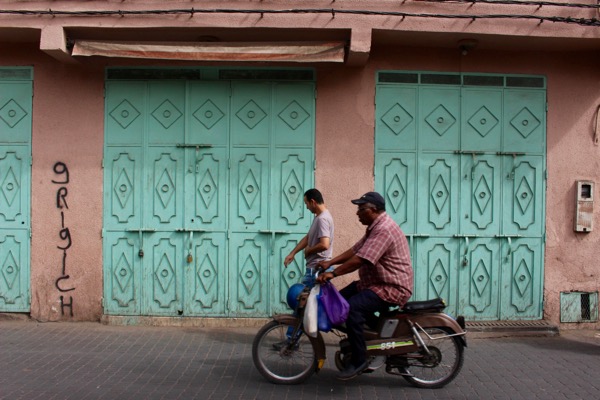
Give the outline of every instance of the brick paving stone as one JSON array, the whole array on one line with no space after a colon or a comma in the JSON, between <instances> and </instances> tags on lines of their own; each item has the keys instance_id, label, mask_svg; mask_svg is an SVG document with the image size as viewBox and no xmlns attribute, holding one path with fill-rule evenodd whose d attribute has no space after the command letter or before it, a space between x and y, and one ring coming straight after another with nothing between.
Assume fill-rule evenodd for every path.
<instances>
[{"instance_id":1,"label":"brick paving stone","mask_svg":"<svg viewBox=\"0 0 600 400\"><path fill-rule=\"evenodd\" d=\"M328 359L323 370L303 384L294 386L274 385L263 379L254 367L251 357L252 338L257 329L241 328L222 329L132 326L107 326L95 323L40 323L24 321L0 321L0 399L75 399L80 400L113 399L239 399L244 400L329 399L342 400L365 399L371 400L502 399L566 399L597 398L600 390L600 345L557 337L512 337L497 339L470 339L463 369L455 380L444 388L433 390L416 389L399 377L385 374L382 370L345 382L336 381L333 357L335 346L328 346Z\"/></svg>"}]
</instances>

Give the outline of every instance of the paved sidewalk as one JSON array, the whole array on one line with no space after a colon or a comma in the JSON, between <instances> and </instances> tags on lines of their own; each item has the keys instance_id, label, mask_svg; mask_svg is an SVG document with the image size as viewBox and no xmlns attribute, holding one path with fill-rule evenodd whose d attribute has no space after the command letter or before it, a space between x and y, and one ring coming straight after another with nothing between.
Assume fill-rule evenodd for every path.
<instances>
[{"instance_id":1,"label":"paved sidewalk","mask_svg":"<svg viewBox=\"0 0 600 400\"><path fill-rule=\"evenodd\" d=\"M107 326L95 323L42 323L18 321L0 321L0 399L24 399L249 399L367 399L371 400L440 399L597 399L600 392L600 338L593 332L580 342L575 335L563 337L537 337L482 339L469 339L464 368L455 381L443 389L427 390L414 388L399 377L385 374L381 371L344 382L335 380L336 370L332 359L335 348L329 345L328 359L323 370L303 384L294 386L273 385L265 381L254 368L251 357L251 343L256 329L246 328L234 329L126 326Z\"/></svg>"}]
</instances>

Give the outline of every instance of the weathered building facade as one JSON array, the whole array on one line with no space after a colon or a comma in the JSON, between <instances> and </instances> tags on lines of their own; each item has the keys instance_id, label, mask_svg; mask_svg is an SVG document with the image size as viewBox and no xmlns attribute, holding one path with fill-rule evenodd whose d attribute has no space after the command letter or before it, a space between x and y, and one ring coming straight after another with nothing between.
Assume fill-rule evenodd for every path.
<instances>
[{"instance_id":1,"label":"weathered building facade","mask_svg":"<svg viewBox=\"0 0 600 400\"><path fill-rule=\"evenodd\" d=\"M544 320L570 328L579 320L597 328L599 268L595 260L598 243L598 205L593 205L599 179L600 29L597 4L434 1L123 1L4 1L0 11L0 312L29 313L38 320L97 320L103 316L195 318L255 318L285 310L284 293L302 272L302 260L284 270L281 261L308 227L312 216L303 208L302 193L313 185L321 189L336 221L335 253L343 251L363 233L348 200L374 188L386 196L388 210L409 237L415 270L415 299L444 296L452 314L464 314L468 320Z\"/></svg>"}]
</instances>

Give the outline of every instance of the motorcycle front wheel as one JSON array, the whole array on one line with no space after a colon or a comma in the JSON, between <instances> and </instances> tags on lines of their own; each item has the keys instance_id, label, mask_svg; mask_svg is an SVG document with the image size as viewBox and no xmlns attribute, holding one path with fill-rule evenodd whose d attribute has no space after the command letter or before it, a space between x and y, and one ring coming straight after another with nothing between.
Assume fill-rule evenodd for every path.
<instances>
[{"instance_id":1,"label":"motorcycle front wheel","mask_svg":"<svg viewBox=\"0 0 600 400\"><path fill-rule=\"evenodd\" d=\"M288 324L275 321L271 321L261 328L255 337L253 343L252 352L253 362L258 370L268 381L279 384L297 384L303 382L315 372L317 367L317 360L313 346L307 335L303 332L295 339L288 339L288 332L293 332L294 327Z\"/></svg>"},{"instance_id":2,"label":"motorcycle front wheel","mask_svg":"<svg viewBox=\"0 0 600 400\"><path fill-rule=\"evenodd\" d=\"M405 369L407 373L402 375L408 382L417 387L424 388L439 388L444 386L455 378L462 368L463 362L464 345L459 337L455 336L448 336L449 334L441 328L425 328L425 333L419 332L422 339L429 350L429 354L425 354L425 352L415 353L408 355Z\"/></svg>"}]
</instances>

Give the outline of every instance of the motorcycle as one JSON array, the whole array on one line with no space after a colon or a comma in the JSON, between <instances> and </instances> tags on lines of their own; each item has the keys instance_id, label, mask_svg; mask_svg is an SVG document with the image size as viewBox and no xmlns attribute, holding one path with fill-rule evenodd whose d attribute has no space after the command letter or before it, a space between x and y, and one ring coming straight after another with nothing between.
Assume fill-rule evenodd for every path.
<instances>
[{"instance_id":1,"label":"motorcycle","mask_svg":"<svg viewBox=\"0 0 600 400\"><path fill-rule=\"evenodd\" d=\"M461 370L464 360L464 349L467 345L464 317L460 316L455 319L443 312L446 306L441 298L431 300L407 302L402 309L391 309L378 316L374 329L365 327L364 334L369 365L363 374L372 372L384 366L386 373L401 376L412 385L422 388L440 388L452 381ZM280 384L297 384L303 382L313 374L321 370L326 360L326 347L322 333L318 332L314 338L306 334L303 329L303 316L310 289L305 287L297 296L293 314L278 314L258 331L253 341L252 355L255 366L264 378L273 383ZM332 332L340 337L339 348L335 354L335 365L340 372L349 364L351 357L349 342L345 334L345 326L334 326Z\"/></svg>"}]
</instances>

